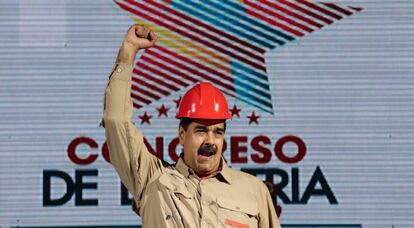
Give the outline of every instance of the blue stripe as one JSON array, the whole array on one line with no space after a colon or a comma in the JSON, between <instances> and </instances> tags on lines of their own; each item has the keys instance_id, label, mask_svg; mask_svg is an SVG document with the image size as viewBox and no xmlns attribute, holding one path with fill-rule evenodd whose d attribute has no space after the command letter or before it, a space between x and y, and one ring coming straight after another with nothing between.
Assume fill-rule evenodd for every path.
<instances>
[{"instance_id":1,"label":"blue stripe","mask_svg":"<svg viewBox=\"0 0 414 228\"><path fill-rule=\"evenodd\" d=\"M241 85L235 79L235 86L236 92L238 97L248 99L246 100L251 101L247 103L252 104L252 101L257 102L263 106L260 107L256 105L254 106L258 107L263 110L268 112L269 107L271 111L273 106L272 103L267 100L265 100L247 93L240 89L245 87ZM266 109L267 107L268 109Z\"/></svg>"},{"instance_id":2,"label":"blue stripe","mask_svg":"<svg viewBox=\"0 0 414 228\"><path fill-rule=\"evenodd\" d=\"M247 104L248 104L259 109L268 113L273 114L273 111L271 107L270 109L265 106L261 105L259 105L255 103L252 101L240 96L237 96L236 99L246 103Z\"/></svg>"},{"instance_id":3,"label":"blue stripe","mask_svg":"<svg viewBox=\"0 0 414 228\"><path fill-rule=\"evenodd\" d=\"M237 9L238 11L245 12L246 10L246 9L245 5L240 3L240 2L231 1L227 0L221 0L222 4L225 4L232 7L233 8Z\"/></svg>"},{"instance_id":4,"label":"blue stripe","mask_svg":"<svg viewBox=\"0 0 414 228\"><path fill-rule=\"evenodd\" d=\"M277 44L281 45L285 44L285 42L269 35L255 28L255 26L248 25L240 23L239 21L227 16L228 15L232 15L241 20L242 20L246 21L244 17L239 14L239 15L233 11L226 9L221 6L210 1L202 1L202 3L206 6L205 10L212 12L215 17L220 20L228 21L229 22L233 25L241 28L245 30L246 31L250 31L256 35L260 37L264 37L265 39L269 40L273 43L277 43ZM199 4L197 5L200 7L204 7L203 5ZM214 9L214 11L210 11L210 9Z\"/></svg>"},{"instance_id":5,"label":"blue stripe","mask_svg":"<svg viewBox=\"0 0 414 228\"><path fill-rule=\"evenodd\" d=\"M295 38L281 31L277 30L270 26L264 23L262 23L262 20L255 20L247 16L247 13L244 11L240 12L237 8L233 7L238 3L233 3L226 0L225 1L224 0L225 4L226 5L231 8L233 9L231 10L222 6L223 5L224 5L223 3L219 4L216 3L211 1L204 1L204 3L209 4L213 7L222 11L223 11L227 14L232 15L243 21L247 22L251 25L249 29L255 29L252 27L258 27L270 32L277 36L279 36L286 40L291 41ZM282 42L278 44L282 45L287 42L283 41L278 41ZM255 31L258 32L260 31Z\"/></svg>"},{"instance_id":6,"label":"blue stripe","mask_svg":"<svg viewBox=\"0 0 414 228\"><path fill-rule=\"evenodd\" d=\"M235 34L239 37L241 37L251 42L254 42L266 48L273 49L274 47L275 46L264 41L260 40L253 36L242 32L237 30L230 26L228 26L213 18L204 14L202 14L188 7L183 4L179 3L176 1L172 1L171 5L176 9L191 15L207 23L213 24L213 25L222 29L222 30L231 32ZM215 14L217 13L213 13L213 15Z\"/></svg>"},{"instance_id":7,"label":"blue stripe","mask_svg":"<svg viewBox=\"0 0 414 228\"><path fill-rule=\"evenodd\" d=\"M270 100L271 100L271 97L269 92L268 85L262 83L258 81L239 72L232 71L232 75L236 76L235 77L233 80L236 82L237 80L238 85L239 85L246 89L250 90ZM264 90L259 90L255 88L252 86L250 85L256 85L262 88ZM246 84L241 81L242 80L250 82L248 83L250 84ZM265 90L266 92L262 91Z\"/></svg>"},{"instance_id":8,"label":"blue stripe","mask_svg":"<svg viewBox=\"0 0 414 228\"><path fill-rule=\"evenodd\" d=\"M250 91L259 95L262 97L266 98L271 101L271 97L270 93L263 92L263 91L256 88L255 88L249 84L247 84L241 81L240 79L250 79L244 75L239 73L235 73L236 78L233 79L235 84L241 88L243 88L248 91Z\"/></svg>"},{"instance_id":9,"label":"blue stripe","mask_svg":"<svg viewBox=\"0 0 414 228\"><path fill-rule=\"evenodd\" d=\"M235 69L241 70L247 73L255 76L259 78L268 82L268 78L267 75L263 74L252 69L246 66L235 61L231 61L231 67ZM267 85L266 83L267 89L269 89L268 83Z\"/></svg>"},{"instance_id":10,"label":"blue stripe","mask_svg":"<svg viewBox=\"0 0 414 228\"><path fill-rule=\"evenodd\" d=\"M281 228L363 228L363 226L361 225L355 225L349 224L351 225L345 224L313 224L315 225L307 224L285 224L281 226L283 227Z\"/></svg>"}]
</instances>

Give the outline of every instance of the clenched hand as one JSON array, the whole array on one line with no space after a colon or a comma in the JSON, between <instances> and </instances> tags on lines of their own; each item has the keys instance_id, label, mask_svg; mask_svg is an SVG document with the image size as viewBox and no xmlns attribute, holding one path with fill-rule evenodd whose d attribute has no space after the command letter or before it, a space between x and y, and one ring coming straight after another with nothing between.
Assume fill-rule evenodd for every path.
<instances>
[{"instance_id":1,"label":"clenched hand","mask_svg":"<svg viewBox=\"0 0 414 228\"><path fill-rule=\"evenodd\" d=\"M134 25L129 28L126 34L119 52L117 59L117 63L133 64L135 56L139 49L143 49L148 48L153 46L157 40L157 35L147 27L142 25Z\"/></svg>"}]
</instances>

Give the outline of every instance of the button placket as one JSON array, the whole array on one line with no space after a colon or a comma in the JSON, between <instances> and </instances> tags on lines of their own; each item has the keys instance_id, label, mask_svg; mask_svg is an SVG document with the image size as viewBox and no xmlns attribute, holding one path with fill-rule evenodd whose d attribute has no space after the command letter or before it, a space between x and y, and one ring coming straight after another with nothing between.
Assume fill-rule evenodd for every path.
<instances>
[{"instance_id":1,"label":"button placket","mask_svg":"<svg viewBox=\"0 0 414 228\"><path fill-rule=\"evenodd\" d=\"M205 184L204 181L200 180L200 182L198 184L199 191L200 197L201 216L201 227L206 227L206 225L207 225L205 221L207 208L205 196L204 192L204 188Z\"/></svg>"}]
</instances>

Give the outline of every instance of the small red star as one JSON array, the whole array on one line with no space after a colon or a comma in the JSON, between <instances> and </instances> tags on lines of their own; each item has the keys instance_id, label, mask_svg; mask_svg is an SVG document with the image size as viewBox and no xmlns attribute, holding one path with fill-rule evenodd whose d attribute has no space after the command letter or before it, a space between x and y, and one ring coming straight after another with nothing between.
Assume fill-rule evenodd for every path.
<instances>
[{"instance_id":1,"label":"small red star","mask_svg":"<svg viewBox=\"0 0 414 228\"><path fill-rule=\"evenodd\" d=\"M176 100L173 101L176 103L176 108L178 108L182 98L181 96Z\"/></svg>"},{"instance_id":2,"label":"small red star","mask_svg":"<svg viewBox=\"0 0 414 228\"><path fill-rule=\"evenodd\" d=\"M160 115L165 115L165 117L168 117L167 111L168 112L170 108L166 108L163 103L158 109L157 107L158 113L158 117L162 116Z\"/></svg>"},{"instance_id":3,"label":"small red star","mask_svg":"<svg viewBox=\"0 0 414 228\"><path fill-rule=\"evenodd\" d=\"M241 110L240 108L236 108L238 107L234 104L233 108L229 111L231 112L232 116L237 115L239 117L241 116L239 114Z\"/></svg>"},{"instance_id":4,"label":"small red star","mask_svg":"<svg viewBox=\"0 0 414 228\"><path fill-rule=\"evenodd\" d=\"M249 125L253 123L254 121L257 125L258 123L258 119L261 117L257 115L256 117L254 110L250 116L246 116L249 118Z\"/></svg>"},{"instance_id":5,"label":"small red star","mask_svg":"<svg viewBox=\"0 0 414 228\"><path fill-rule=\"evenodd\" d=\"M151 124L150 121L150 120L152 117L152 115L148 115L147 112L143 112L145 113L142 115L137 116L141 119L141 125L143 125L145 123Z\"/></svg>"}]
</instances>

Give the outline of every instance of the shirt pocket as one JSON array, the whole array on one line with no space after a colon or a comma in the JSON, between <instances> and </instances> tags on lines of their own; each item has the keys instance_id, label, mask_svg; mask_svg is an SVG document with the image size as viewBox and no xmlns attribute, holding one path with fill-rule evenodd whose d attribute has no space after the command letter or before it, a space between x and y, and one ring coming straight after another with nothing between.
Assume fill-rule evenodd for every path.
<instances>
[{"instance_id":1,"label":"shirt pocket","mask_svg":"<svg viewBox=\"0 0 414 228\"><path fill-rule=\"evenodd\" d=\"M217 199L219 224L223 225L224 227L235 228L257 228L259 211L256 203L252 201L247 201L243 198L237 199L225 197L218 197Z\"/></svg>"},{"instance_id":2,"label":"shirt pocket","mask_svg":"<svg viewBox=\"0 0 414 228\"><path fill-rule=\"evenodd\" d=\"M168 223L173 223L176 225L172 227L193 227L195 226L190 226L185 222L190 221L190 225L196 222L189 218L194 217L195 206L194 197L187 188L183 180L179 178L174 175L167 174L163 174L159 179L160 189L164 197L162 199L164 204L167 208L163 210L168 211L169 217L167 214L166 221Z\"/></svg>"},{"instance_id":3,"label":"shirt pocket","mask_svg":"<svg viewBox=\"0 0 414 228\"><path fill-rule=\"evenodd\" d=\"M172 175L163 174L160 178L159 181L161 185L167 189L178 198L192 199L193 197L189 190L187 189L185 184L184 181Z\"/></svg>"}]
</instances>

